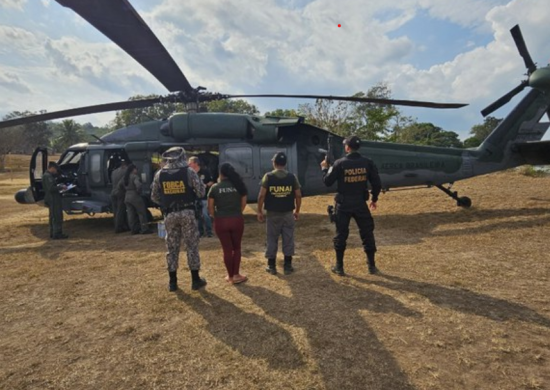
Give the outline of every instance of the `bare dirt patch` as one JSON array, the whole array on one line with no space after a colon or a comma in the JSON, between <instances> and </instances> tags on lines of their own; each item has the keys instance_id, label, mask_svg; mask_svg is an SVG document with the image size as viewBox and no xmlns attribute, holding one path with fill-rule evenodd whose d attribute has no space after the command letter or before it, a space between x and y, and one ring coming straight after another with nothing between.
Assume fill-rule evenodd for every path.
<instances>
[{"instance_id":1,"label":"bare dirt patch","mask_svg":"<svg viewBox=\"0 0 550 390\"><path fill-rule=\"evenodd\" d=\"M255 221L252 208L247 209L242 269L251 279L239 287L226 285L218 240L206 239L201 242L203 273L209 281L205 292L190 292L190 279L184 266L180 269L182 293L168 293L163 241L154 236L113 235L111 217L72 216L66 219L65 229L71 239L63 241L48 241L47 209L15 204L12 193L26 185L26 174L0 175L0 280L2 291L0 298L0 387L14 389L96 389L100 388L185 389L541 389L550 387L550 262L550 178L531 178L508 172L457 183L456 190L473 198L474 206L467 210L458 208L438 190L392 192L382 196L375 218L381 276L368 276L357 232L353 227L346 256L346 279L331 275L333 227L323 212L331 197L307 198L297 229L296 274L273 277L263 271L264 226Z\"/></svg>"}]
</instances>

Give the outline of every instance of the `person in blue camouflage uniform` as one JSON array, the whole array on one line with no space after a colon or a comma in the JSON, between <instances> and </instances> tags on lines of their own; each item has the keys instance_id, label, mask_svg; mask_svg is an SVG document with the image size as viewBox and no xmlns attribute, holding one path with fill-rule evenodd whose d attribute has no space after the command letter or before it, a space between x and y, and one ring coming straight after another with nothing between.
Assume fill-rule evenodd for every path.
<instances>
[{"instance_id":1,"label":"person in blue camouflage uniform","mask_svg":"<svg viewBox=\"0 0 550 390\"><path fill-rule=\"evenodd\" d=\"M161 157L167 162L155 175L151 187L151 200L160 205L163 212L166 231L166 245L167 249L166 258L169 275L169 292L178 290L177 281L177 273L181 241L183 240L186 248L188 264L192 278L192 289L197 290L206 285L206 280L199 277L200 265L200 259L198 247L199 243L199 234L195 212L195 201L203 197L205 192L205 185L194 170L189 167L186 161L185 150L181 147L174 147L167 150Z\"/></svg>"}]
</instances>

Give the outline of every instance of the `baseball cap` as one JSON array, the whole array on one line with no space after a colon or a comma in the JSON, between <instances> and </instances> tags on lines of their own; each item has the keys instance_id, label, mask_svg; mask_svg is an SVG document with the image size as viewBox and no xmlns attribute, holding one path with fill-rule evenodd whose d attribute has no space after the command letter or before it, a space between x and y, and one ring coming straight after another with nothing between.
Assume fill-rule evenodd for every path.
<instances>
[{"instance_id":1,"label":"baseball cap","mask_svg":"<svg viewBox=\"0 0 550 390\"><path fill-rule=\"evenodd\" d=\"M283 152L277 152L273 157L272 161L277 165L280 166L286 166L287 162L287 157L285 153Z\"/></svg>"},{"instance_id":2,"label":"baseball cap","mask_svg":"<svg viewBox=\"0 0 550 390\"><path fill-rule=\"evenodd\" d=\"M348 146L353 149L357 149L360 147L361 141L359 137L355 136L350 136L346 138L345 138L343 142L343 144Z\"/></svg>"}]
</instances>

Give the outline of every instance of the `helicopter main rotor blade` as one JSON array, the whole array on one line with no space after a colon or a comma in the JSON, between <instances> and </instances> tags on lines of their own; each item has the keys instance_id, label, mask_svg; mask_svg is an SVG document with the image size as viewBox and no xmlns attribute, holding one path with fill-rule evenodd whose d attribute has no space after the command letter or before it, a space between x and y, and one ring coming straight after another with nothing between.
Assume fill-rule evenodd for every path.
<instances>
[{"instance_id":1,"label":"helicopter main rotor blade","mask_svg":"<svg viewBox=\"0 0 550 390\"><path fill-rule=\"evenodd\" d=\"M180 91L192 93L193 89L181 70L166 49L133 7L127 0L55 0L61 5L70 8L91 24L125 51L146 69L171 92Z\"/></svg>"},{"instance_id":2,"label":"helicopter main rotor blade","mask_svg":"<svg viewBox=\"0 0 550 390\"><path fill-rule=\"evenodd\" d=\"M529 53L521 31L519 25L515 25L510 31L520 54L522 57L529 74L530 74L536 70L536 66Z\"/></svg>"},{"instance_id":3,"label":"helicopter main rotor blade","mask_svg":"<svg viewBox=\"0 0 550 390\"><path fill-rule=\"evenodd\" d=\"M528 85L528 81L523 81L522 83L512 90L491 104L481 111L481 114L485 117L504 105L510 101L513 97L519 93Z\"/></svg>"},{"instance_id":4,"label":"helicopter main rotor blade","mask_svg":"<svg viewBox=\"0 0 550 390\"><path fill-rule=\"evenodd\" d=\"M455 103L440 103L421 101L387 99L375 98L355 97L323 95L290 95L272 94L250 95L224 95L224 97L229 98L259 97L276 98L290 98L313 99L318 99L357 102L364 103L372 103L384 105L395 105L432 108L445 109L453 109L467 106L467 104Z\"/></svg>"},{"instance_id":5,"label":"helicopter main rotor blade","mask_svg":"<svg viewBox=\"0 0 550 390\"><path fill-rule=\"evenodd\" d=\"M96 113L139 108L148 107L158 103L162 102L162 98L152 98L150 99L116 102L104 104L65 110L41 114L23 117L0 122L0 128L11 127L29 123L39 122L63 118L83 115Z\"/></svg>"}]
</instances>

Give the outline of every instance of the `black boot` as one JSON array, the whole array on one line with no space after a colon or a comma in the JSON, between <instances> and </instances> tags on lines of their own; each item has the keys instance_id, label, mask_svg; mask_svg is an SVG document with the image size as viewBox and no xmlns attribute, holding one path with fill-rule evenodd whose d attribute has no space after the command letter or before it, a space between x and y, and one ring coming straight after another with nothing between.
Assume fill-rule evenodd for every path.
<instances>
[{"instance_id":1,"label":"black boot","mask_svg":"<svg viewBox=\"0 0 550 390\"><path fill-rule=\"evenodd\" d=\"M332 272L340 276L345 276L343 265L344 253L344 251L336 251L336 265L331 268Z\"/></svg>"},{"instance_id":2,"label":"black boot","mask_svg":"<svg viewBox=\"0 0 550 390\"><path fill-rule=\"evenodd\" d=\"M274 259L268 259L268 265L265 270L269 273L273 275L275 275L277 274L276 265L276 259L272 258Z\"/></svg>"},{"instance_id":3,"label":"black boot","mask_svg":"<svg viewBox=\"0 0 550 390\"><path fill-rule=\"evenodd\" d=\"M169 291L173 292L174 291L178 290L177 281L177 271L169 271Z\"/></svg>"},{"instance_id":4,"label":"black boot","mask_svg":"<svg viewBox=\"0 0 550 390\"><path fill-rule=\"evenodd\" d=\"M207 283L205 279L204 278L200 278L199 274L199 270L191 270L192 280L192 290L198 290L203 287L207 285Z\"/></svg>"},{"instance_id":5,"label":"black boot","mask_svg":"<svg viewBox=\"0 0 550 390\"><path fill-rule=\"evenodd\" d=\"M287 275L291 274L294 270L292 264L292 256L285 256L284 259L284 274Z\"/></svg>"},{"instance_id":6,"label":"black boot","mask_svg":"<svg viewBox=\"0 0 550 390\"><path fill-rule=\"evenodd\" d=\"M367 255L367 259L368 269L370 274L375 274L379 273L379 271L376 267L375 262L375 252L368 252Z\"/></svg>"}]
</instances>

